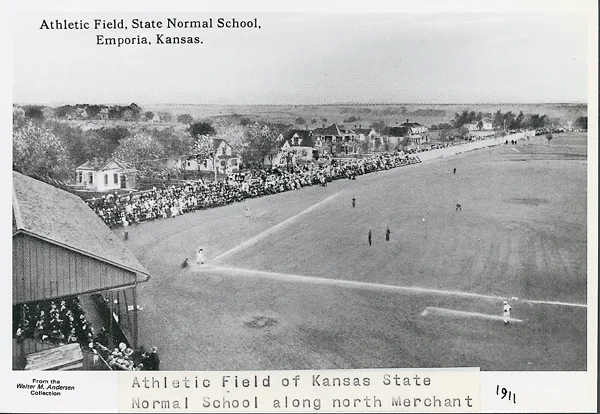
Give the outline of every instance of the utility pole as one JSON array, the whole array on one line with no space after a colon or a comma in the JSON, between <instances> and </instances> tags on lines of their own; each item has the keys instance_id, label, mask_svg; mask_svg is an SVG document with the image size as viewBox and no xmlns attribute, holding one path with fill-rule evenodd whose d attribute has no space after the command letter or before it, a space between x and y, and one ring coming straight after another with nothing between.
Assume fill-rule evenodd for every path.
<instances>
[{"instance_id":1,"label":"utility pole","mask_svg":"<svg viewBox=\"0 0 600 414\"><path fill-rule=\"evenodd\" d=\"M215 184L217 181L217 176L216 159L216 153L217 152L213 153L213 162L214 178Z\"/></svg>"}]
</instances>

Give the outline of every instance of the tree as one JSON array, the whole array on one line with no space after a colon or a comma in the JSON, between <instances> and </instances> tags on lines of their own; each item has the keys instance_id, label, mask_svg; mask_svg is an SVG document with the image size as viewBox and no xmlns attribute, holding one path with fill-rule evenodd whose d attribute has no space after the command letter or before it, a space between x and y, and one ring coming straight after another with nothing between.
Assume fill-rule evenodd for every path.
<instances>
[{"instance_id":1,"label":"tree","mask_svg":"<svg viewBox=\"0 0 600 414\"><path fill-rule=\"evenodd\" d=\"M135 121L139 120L141 115L142 109L137 104L133 103L131 103L128 108L131 112L131 119Z\"/></svg>"},{"instance_id":2,"label":"tree","mask_svg":"<svg viewBox=\"0 0 600 414\"><path fill-rule=\"evenodd\" d=\"M215 156L213 145L213 139L207 135L200 135L195 138L193 146L193 153L199 160L203 160L208 158L213 159Z\"/></svg>"},{"instance_id":3,"label":"tree","mask_svg":"<svg viewBox=\"0 0 600 414\"><path fill-rule=\"evenodd\" d=\"M159 115L161 122L167 122L165 123L172 122L172 116L170 113L166 112L160 112Z\"/></svg>"},{"instance_id":4,"label":"tree","mask_svg":"<svg viewBox=\"0 0 600 414\"><path fill-rule=\"evenodd\" d=\"M109 108L108 113L108 118L114 120L121 120L123 111L122 107L118 106L114 106Z\"/></svg>"},{"instance_id":5,"label":"tree","mask_svg":"<svg viewBox=\"0 0 600 414\"><path fill-rule=\"evenodd\" d=\"M580 129L587 130L588 128L588 117L586 116L581 116L576 120L575 125Z\"/></svg>"},{"instance_id":6,"label":"tree","mask_svg":"<svg viewBox=\"0 0 600 414\"><path fill-rule=\"evenodd\" d=\"M22 107L14 105L13 108L13 128L15 129L19 128L23 126L28 122L25 118L25 112Z\"/></svg>"},{"instance_id":7,"label":"tree","mask_svg":"<svg viewBox=\"0 0 600 414\"><path fill-rule=\"evenodd\" d=\"M99 117L100 113L106 107L99 105L87 105L87 113L89 117L89 118L96 119Z\"/></svg>"},{"instance_id":8,"label":"tree","mask_svg":"<svg viewBox=\"0 0 600 414\"><path fill-rule=\"evenodd\" d=\"M189 133L194 137L196 137L204 135L213 135L215 134L215 130L211 124L206 122L194 122L196 123L191 123L188 129Z\"/></svg>"},{"instance_id":9,"label":"tree","mask_svg":"<svg viewBox=\"0 0 600 414\"><path fill-rule=\"evenodd\" d=\"M451 134L449 129L441 129L439 135L439 140L443 142L451 140Z\"/></svg>"},{"instance_id":10,"label":"tree","mask_svg":"<svg viewBox=\"0 0 600 414\"><path fill-rule=\"evenodd\" d=\"M182 114L177 116L177 121L181 123L188 124L194 123L193 122L194 120L192 116L188 114Z\"/></svg>"},{"instance_id":11,"label":"tree","mask_svg":"<svg viewBox=\"0 0 600 414\"><path fill-rule=\"evenodd\" d=\"M164 149L165 157L176 158L193 153L194 144L195 140L189 133L172 127L162 130L151 128L141 131L152 136Z\"/></svg>"},{"instance_id":12,"label":"tree","mask_svg":"<svg viewBox=\"0 0 600 414\"><path fill-rule=\"evenodd\" d=\"M279 129L270 124L261 125L257 123L247 128L244 138L241 150L244 163L259 165L263 165L265 157L272 155L277 151L278 144L277 139L280 134Z\"/></svg>"},{"instance_id":13,"label":"tree","mask_svg":"<svg viewBox=\"0 0 600 414\"><path fill-rule=\"evenodd\" d=\"M166 172L165 162L165 151L161 143L148 134L139 133L129 136L121 141L119 145L112 155L115 159L133 166L137 169L140 180L150 180L157 176L162 176Z\"/></svg>"},{"instance_id":14,"label":"tree","mask_svg":"<svg viewBox=\"0 0 600 414\"><path fill-rule=\"evenodd\" d=\"M122 120L127 121L133 121L134 119L134 115L133 111L129 109L125 109L122 114Z\"/></svg>"},{"instance_id":15,"label":"tree","mask_svg":"<svg viewBox=\"0 0 600 414\"><path fill-rule=\"evenodd\" d=\"M60 122L47 122L46 126L61 142L63 144L69 155L70 160L77 166L92 158L100 155L93 155L90 145L90 142L98 141L99 139L93 130L85 132L79 127L70 123Z\"/></svg>"},{"instance_id":16,"label":"tree","mask_svg":"<svg viewBox=\"0 0 600 414\"><path fill-rule=\"evenodd\" d=\"M306 120L302 117L297 117L295 121L296 125L305 125L307 124Z\"/></svg>"},{"instance_id":17,"label":"tree","mask_svg":"<svg viewBox=\"0 0 600 414\"><path fill-rule=\"evenodd\" d=\"M515 115L511 112L513 111L507 111L503 116L503 123L502 127L510 129L512 126L515 119Z\"/></svg>"},{"instance_id":18,"label":"tree","mask_svg":"<svg viewBox=\"0 0 600 414\"><path fill-rule=\"evenodd\" d=\"M371 122L373 123L369 126L373 129L378 133L382 133L386 126L385 122L382 120L377 120L373 122Z\"/></svg>"},{"instance_id":19,"label":"tree","mask_svg":"<svg viewBox=\"0 0 600 414\"><path fill-rule=\"evenodd\" d=\"M530 120L530 124L531 128L537 129L542 128L546 125L547 119L547 115L532 114Z\"/></svg>"},{"instance_id":20,"label":"tree","mask_svg":"<svg viewBox=\"0 0 600 414\"><path fill-rule=\"evenodd\" d=\"M522 111L520 111L517 117L512 121L510 125L510 129L520 129L523 127L524 119L524 115Z\"/></svg>"},{"instance_id":21,"label":"tree","mask_svg":"<svg viewBox=\"0 0 600 414\"><path fill-rule=\"evenodd\" d=\"M47 177L58 180L65 180L73 175L74 167L69 158L68 153L61 141L51 132L46 129L32 123L27 124L13 131L13 170L20 172L26 175L40 178Z\"/></svg>"},{"instance_id":22,"label":"tree","mask_svg":"<svg viewBox=\"0 0 600 414\"><path fill-rule=\"evenodd\" d=\"M552 139L553 138L552 134L546 134L546 138L548 142L548 147L550 143L550 142Z\"/></svg>"},{"instance_id":23,"label":"tree","mask_svg":"<svg viewBox=\"0 0 600 414\"><path fill-rule=\"evenodd\" d=\"M399 142L398 147L403 150L407 147L411 145L411 141L409 137L405 136L407 137L403 137L401 141Z\"/></svg>"},{"instance_id":24,"label":"tree","mask_svg":"<svg viewBox=\"0 0 600 414\"><path fill-rule=\"evenodd\" d=\"M469 130L464 126L460 127L457 132L460 139L467 140L469 137Z\"/></svg>"},{"instance_id":25,"label":"tree","mask_svg":"<svg viewBox=\"0 0 600 414\"><path fill-rule=\"evenodd\" d=\"M154 113L151 111L146 111L144 115L145 119L149 121L153 119L154 117Z\"/></svg>"},{"instance_id":26,"label":"tree","mask_svg":"<svg viewBox=\"0 0 600 414\"><path fill-rule=\"evenodd\" d=\"M27 118L36 121L41 121L44 119L44 115L41 107L37 106L28 106L24 108L25 116Z\"/></svg>"},{"instance_id":27,"label":"tree","mask_svg":"<svg viewBox=\"0 0 600 414\"><path fill-rule=\"evenodd\" d=\"M95 142L90 142L93 155L102 158L110 156L120 144L125 139L130 136L130 132L128 128L120 126L107 128L102 128L95 131L99 139Z\"/></svg>"},{"instance_id":28,"label":"tree","mask_svg":"<svg viewBox=\"0 0 600 414\"><path fill-rule=\"evenodd\" d=\"M499 110L494 114L493 121L493 127L496 128L502 128L504 124L504 118L502 113L501 110Z\"/></svg>"},{"instance_id":29,"label":"tree","mask_svg":"<svg viewBox=\"0 0 600 414\"><path fill-rule=\"evenodd\" d=\"M245 128L239 125L233 124L220 126L216 131L216 138L224 140L232 146L235 151L240 151L243 143L244 138Z\"/></svg>"},{"instance_id":30,"label":"tree","mask_svg":"<svg viewBox=\"0 0 600 414\"><path fill-rule=\"evenodd\" d=\"M472 123L473 122L477 120L477 114L473 111L469 112L468 110L463 110L461 113L457 112L453 121L453 125L455 128L459 128L466 124Z\"/></svg>"},{"instance_id":31,"label":"tree","mask_svg":"<svg viewBox=\"0 0 600 414\"><path fill-rule=\"evenodd\" d=\"M98 118L102 120L106 120L109 119L109 108L105 107L103 107L98 114Z\"/></svg>"}]
</instances>

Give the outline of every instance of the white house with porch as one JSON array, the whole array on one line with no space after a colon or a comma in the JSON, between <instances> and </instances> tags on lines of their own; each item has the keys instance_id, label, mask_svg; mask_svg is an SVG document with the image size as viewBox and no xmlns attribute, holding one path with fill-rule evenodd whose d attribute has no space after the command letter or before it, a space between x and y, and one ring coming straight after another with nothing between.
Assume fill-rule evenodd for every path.
<instances>
[{"instance_id":1,"label":"white house with porch","mask_svg":"<svg viewBox=\"0 0 600 414\"><path fill-rule=\"evenodd\" d=\"M119 189L134 189L136 184L136 170L121 162L114 159L104 160L96 158L88 161L76 168L76 184L89 190L101 192Z\"/></svg>"}]
</instances>

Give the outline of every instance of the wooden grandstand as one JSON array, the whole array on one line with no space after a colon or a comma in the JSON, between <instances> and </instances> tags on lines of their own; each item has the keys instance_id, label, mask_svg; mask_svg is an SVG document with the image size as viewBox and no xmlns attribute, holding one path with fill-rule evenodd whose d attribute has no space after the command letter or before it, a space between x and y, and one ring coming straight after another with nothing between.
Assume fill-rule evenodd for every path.
<instances>
[{"instance_id":1,"label":"wooden grandstand","mask_svg":"<svg viewBox=\"0 0 600 414\"><path fill-rule=\"evenodd\" d=\"M135 349L137 345L137 284L149 280L149 274L122 242L79 197L57 188L13 171L12 216L12 272L13 310L24 304L28 305L71 297L86 298L91 307L97 306L107 308L101 323L109 328L111 335L115 335ZM76 348L71 345L50 344L31 338L13 339L13 369L30 369L39 370L52 369L85 368ZM14 322L23 322L18 312L13 312ZM90 310L102 315L95 309Z\"/></svg>"}]
</instances>

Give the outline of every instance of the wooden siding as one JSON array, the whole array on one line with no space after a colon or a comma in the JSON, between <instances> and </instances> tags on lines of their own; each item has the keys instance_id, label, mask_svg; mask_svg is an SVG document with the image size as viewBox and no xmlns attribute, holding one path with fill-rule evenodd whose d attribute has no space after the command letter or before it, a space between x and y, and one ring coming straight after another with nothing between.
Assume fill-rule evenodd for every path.
<instances>
[{"instance_id":1,"label":"wooden siding","mask_svg":"<svg viewBox=\"0 0 600 414\"><path fill-rule=\"evenodd\" d=\"M13 237L13 304L25 303L44 300L90 292L99 291L135 284L135 274L112 265L25 234L18 234Z\"/></svg>"}]
</instances>

